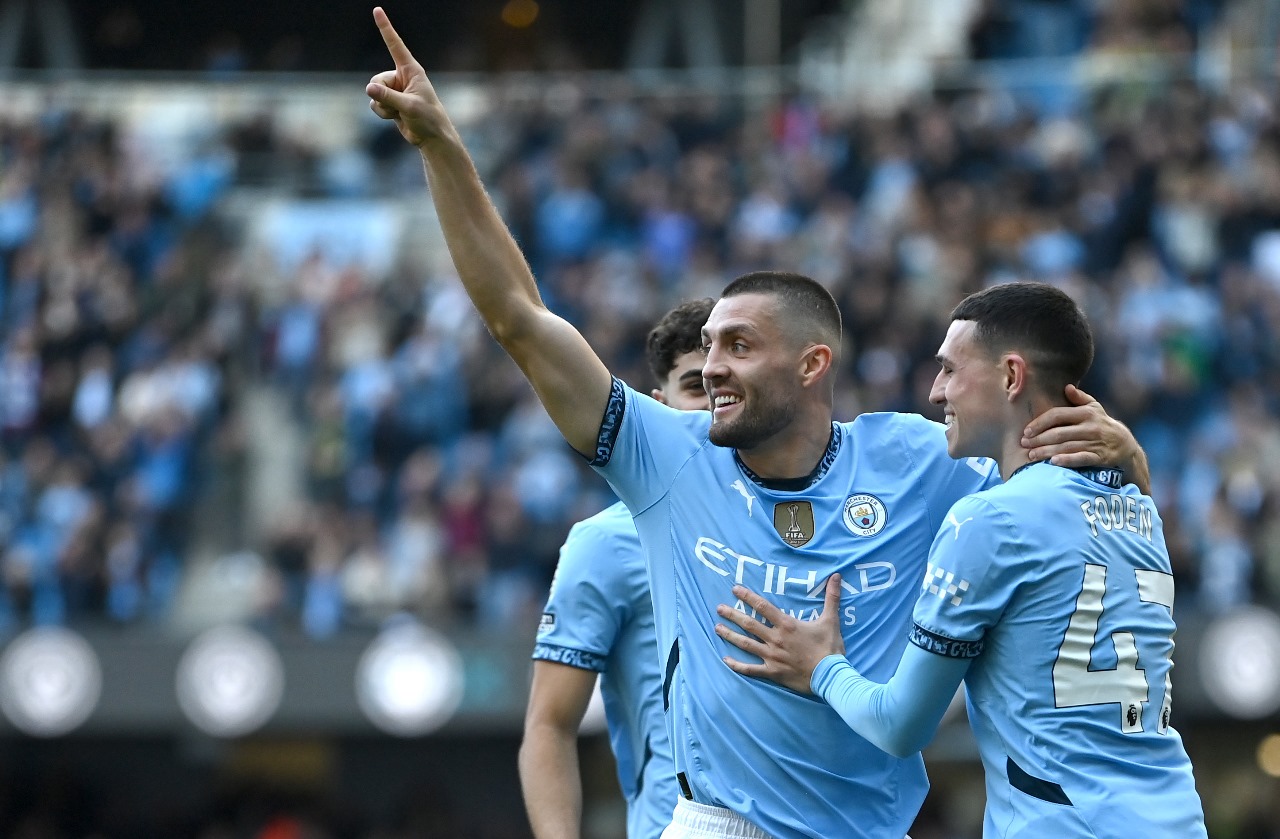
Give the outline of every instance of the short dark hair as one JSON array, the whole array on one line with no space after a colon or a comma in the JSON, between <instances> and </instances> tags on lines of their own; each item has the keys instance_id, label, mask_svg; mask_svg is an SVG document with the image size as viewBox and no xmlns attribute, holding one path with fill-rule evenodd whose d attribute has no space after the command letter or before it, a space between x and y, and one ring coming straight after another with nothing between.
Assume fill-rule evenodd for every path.
<instances>
[{"instance_id":1,"label":"short dark hair","mask_svg":"<svg viewBox=\"0 0 1280 839\"><path fill-rule=\"evenodd\" d=\"M1094 343L1091 328L1083 312L1071 297L1054 286L1037 282L1013 282L994 286L968 296L953 309L950 319L975 322L974 337L978 344L994 356L1010 350L1027 353L1037 373L1035 379L1046 393L1060 395L1067 384L1078 384L1091 366L1094 355Z\"/></svg>"},{"instance_id":2,"label":"short dark hair","mask_svg":"<svg viewBox=\"0 0 1280 839\"><path fill-rule=\"evenodd\" d=\"M668 375L675 367L680 356L701 350L702 342L701 331L706 322L715 303L712 298L701 298L684 302L666 313L650 331L647 338L646 353L649 366L660 388L664 386Z\"/></svg>"},{"instance_id":3,"label":"short dark hair","mask_svg":"<svg viewBox=\"0 0 1280 839\"><path fill-rule=\"evenodd\" d=\"M809 325L810 329L804 336L832 346L833 352L838 354L842 331L841 314L835 299L828 290L815 280L799 274L773 271L759 271L742 275L728 284L722 292L722 298L746 294L768 294L779 299L789 323Z\"/></svg>"}]
</instances>

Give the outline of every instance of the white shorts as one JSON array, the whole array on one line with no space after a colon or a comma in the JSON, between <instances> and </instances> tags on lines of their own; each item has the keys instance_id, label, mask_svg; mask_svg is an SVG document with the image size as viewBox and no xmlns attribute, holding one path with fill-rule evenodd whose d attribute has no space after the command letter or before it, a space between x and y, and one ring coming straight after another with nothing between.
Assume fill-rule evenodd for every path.
<instances>
[{"instance_id":1,"label":"white shorts","mask_svg":"<svg viewBox=\"0 0 1280 839\"><path fill-rule=\"evenodd\" d=\"M660 839L772 839L765 832L729 809L695 802L680 797L677 802L673 815L673 821L661 834Z\"/></svg>"},{"instance_id":2,"label":"white shorts","mask_svg":"<svg viewBox=\"0 0 1280 839\"><path fill-rule=\"evenodd\" d=\"M682 798L677 800L672 823L662 833L660 839L772 839L769 835L734 812L726 808L698 803Z\"/></svg>"}]
</instances>

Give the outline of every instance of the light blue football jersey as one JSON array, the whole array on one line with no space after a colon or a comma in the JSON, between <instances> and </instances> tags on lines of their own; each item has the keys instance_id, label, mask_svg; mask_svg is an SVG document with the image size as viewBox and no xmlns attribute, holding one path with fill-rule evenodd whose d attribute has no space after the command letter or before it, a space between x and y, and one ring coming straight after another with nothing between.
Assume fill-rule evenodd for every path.
<instances>
[{"instance_id":1,"label":"light blue football jersey","mask_svg":"<svg viewBox=\"0 0 1280 839\"><path fill-rule=\"evenodd\" d=\"M717 604L736 602L730 588L740 582L794 615L810 618L822 611L825 581L835 571L844 577L841 617L849 657L862 672L886 682L904 649L930 542L955 500L999 481L992 462L950 459L941 426L916 415L866 414L851 423L834 423L829 448L814 475L798 487L757 480L731 450L708 442L709 412L677 412L615 381L593 463L632 511L646 552L660 647L665 660L664 691L676 768L689 795L697 802L727 807L778 839L883 839L906 834L929 786L920 756L894 759L854 733L826 703L766 681L737 676L721 659L742 654L715 635Z\"/></svg>"},{"instance_id":2,"label":"light blue football jersey","mask_svg":"<svg viewBox=\"0 0 1280 839\"><path fill-rule=\"evenodd\" d=\"M1074 470L1041 463L1024 466L1004 484L957 502L937 535L915 615L911 641L936 654L974 658L965 678L970 718L986 772L987 803L984 836L1085 838L1204 837L1203 815L1190 764L1179 735L1170 724L1174 582L1159 515L1151 499L1120 480L1115 470Z\"/></svg>"},{"instance_id":3,"label":"light blue football jersey","mask_svg":"<svg viewBox=\"0 0 1280 839\"><path fill-rule=\"evenodd\" d=\"M670 822L679 793L662 707L660 666L647 573L636 528L626 507L619 503L573 526L563 546L537 637L533 659L553 661L600 673L600 686L620 787L627 804L627 839L656 839Z\"/></svg>"}]
</instances>

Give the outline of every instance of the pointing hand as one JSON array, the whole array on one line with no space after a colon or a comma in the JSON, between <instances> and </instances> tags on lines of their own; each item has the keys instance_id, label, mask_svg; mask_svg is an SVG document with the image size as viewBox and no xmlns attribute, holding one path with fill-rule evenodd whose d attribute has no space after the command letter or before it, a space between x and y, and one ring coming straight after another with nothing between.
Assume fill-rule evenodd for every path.
<instances>
[{"instance_id":1,"label":"pointing hand","mask_svg":"<svg viewBox=\"0 0 1280 839\"><path fill-rule=\"evenodd\" d=\"M405 45L381 7L373 9L373 16L395 65L395 69L379 73L372 78L366 88L371 108L379 117L393 121L403 137L412 144L419 147L430 140L456 136L453 126L424 70Z\"/></svg>"}]
</instances>

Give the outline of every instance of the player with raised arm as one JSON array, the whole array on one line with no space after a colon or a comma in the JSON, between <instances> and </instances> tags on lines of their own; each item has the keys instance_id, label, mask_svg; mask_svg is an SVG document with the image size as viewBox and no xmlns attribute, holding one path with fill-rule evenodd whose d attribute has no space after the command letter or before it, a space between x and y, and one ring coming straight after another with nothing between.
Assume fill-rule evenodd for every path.
<instances>
[{"instance_id":1,"label":"player with raised arm","mask_svg":"<svg viewBox=\"0 0 1280 839\"><path fill-rule=\"evenodd\" d=\"M627 839L656 839L667 825L680 794L663 715L658 649L645 562L636 528L624 504L618 503L574 526L563 546L533 654L535 665L519 759L521 784L533 833L540 839L571 839L580 835L582 801L577 752L577 733L599 676L620 787L627 805ZM652 391L653 398L679 410L708 411L711 403L702 383L701 329L715 301L704 299L685 302L667 313L649 333L646 350L649 366L659 386Z\"/></svg>"},{"instance_id":2,"label":"player with raised arm","mask_svg":"<svg viewBox=\"0 0 1280 839\"><path fill-rule=\"evenodd\" d=\"M766 682L742 678L721 662L732 647L716 636L716 608L735 583L749 583L782 609L808 618L822 607L825 580L842 573L841 625L860 670L887 680L901 653L930 541L954 501L999 481L991 463L949 459L942 426L912 414L869 414L849 423L833 423L833 387L841 340L840 312L829 292L809 278L774 271L744 275L727 286L703 329L703 383L714 401L713 413L675 411L617 381L578 332L544 306L526 261L492 205L470 158L427 77L381 11L373 13L395 64L365 87L375 113L390 120L421 153L432 198L460 279L487 327L521 368L566 440L606 478L634 517L644 550L663 665L663 698L681 797L664 838L883 839L906 834L928 785L920 755L892 758L853 732L829 706ZM1028 443L1038 457L1066 458L1073 465L1119 463L1145 477L1145 459L1130 432L1083 395L1081 405L1061 407L1030 424Z\"/></svg>"},{"instance_id":3,"label":"player with raised arm","mask_svg":"<svg viewBox=\"0 0 1280 839\"><path fill-rule=\"evenodd\" d=\"M719 613L749 635L718 626L720 636L763 661L758 665L727 658L732 670L819 694L861 735L896 756L912 755L929 741L962 678L986 776L985 837L1128 839L1132 837L1205 837L1203 815L1189 759L1170 720L1174 580L1155 503L1111 468L1066 468L1029 460L1019 440L1027 420L1060 404L1064 384L1078 382L1092 362L1093 341L1086 319L1068 295L1046 284L1015 282L971 295L957 306L937 359L941 365L930 399L945 409L948 450L953 457L996 457L1005 483L956 502L934 539L907 646L890 679L869 678L846 658L839 623L839 579L829 583L823 617L809 624L790 618L754 592L734 591L765 623L723 604Z\"/></svg>"}]
</instances>

